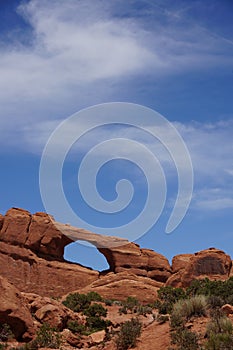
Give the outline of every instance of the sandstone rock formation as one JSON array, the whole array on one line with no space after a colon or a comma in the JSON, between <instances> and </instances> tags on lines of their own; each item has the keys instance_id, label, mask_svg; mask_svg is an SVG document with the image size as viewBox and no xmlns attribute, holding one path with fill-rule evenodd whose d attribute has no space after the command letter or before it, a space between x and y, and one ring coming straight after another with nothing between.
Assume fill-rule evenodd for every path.
<instances>
[{"instance_id":1,"label":"sandstone rock formation","mask_svg":"<svg viewBox=\"0 0 233 350\"><path fill-rule=\"evenodd\" d=\"M110 266L110 270L116 273L125 271L129 271L134 274L140 276L148 277L153 279L159 282L165 282L170 277L171 273L171 268L169 263L167 259L163 256L151 250L147 249L141 249L137 244L129 243L122 246L113 247L109 248L99 248L99 251L104 254Z\"/></svg>"},{"instance_id":2,"label":"sandstone rock formation","mask_svg":"<svg viewBox=\"0 0 233 350\"><path fill-rule=\"evenodd\" d=\"M193 254L182 254L173 258L172 267L164 256L148 249L142 249L136 244L120 238L101 235L67 225L55 222L51 215L43 213L30 214L27 210L12 208L4 216L0 215L0 275L5 277L21 291L34 293L44 296L61 296L75 290L92 290L96 288L107 298L113 291L119 298L126 293L126 287L129 295L135 295L141 299L140 295L147 299L156 297L157 288L164 284L172 286L186 287L195 279L199 279L207 277L211 279L226 279L230 276L232 264L230 257L220 250L212 248ZM84 240L94 245L105 257L109 264L109 271L101 273L80 265L66 262L63 257L65 246L69 244L74 240Z\"/></svg>"},{"instance_id":3,"label":"sandstone rock formation","mask_svg":"<svg viewBox=\"0 0 233 350\"><path fill-rule=\"evenodd\" d=\"M67 327L67 323L70 321L75 321L81 324L82 322L79 315L67 308L60 302L54 299L47 297L42 297L36 294L32 293L22 293L21 294L25 301L28 307L30 312L34 315L35 320L36 320L40 323L47 323L52 327L60 331Z\"/></svg>"},{"instance_id":4,"label":"sandstone rock formation","mask_svg":"<svg viewBox=\"0 0 233 350\"><path fill-rule=\"evenodd\" d=\"M25 340L32 338L33 332L33 320L28 308L25 306L25 302L19 291L16 288L16 287L9 283L7 280L0 276L0 324L7 323L12 329L16 338L20 340L24 339Z\"/></svg>"},{"instance_id":5,"label":"sandstone rock formation","mask_svg":"<svg viewBox=\"0 0 233 350\"><path fill-rule=\"evenodd\" d=\"M203 279L207 277L212 280L225 280L229 278L232 264L231 257L221 250L211 248L199 252L194 254L189 254L179 255L173 258L172 267L173 275L167 280L166 284L175 287L185 287L189 286L193 279Z\"/></svg>"},{"instance_id":6,"label":"sandstone rock formation","mask_svg":"<svg viewBox=\"0 0 233 350\"><path fill-rule=\"evenodd\" d=\"M130 272L120 272L116 274L112 273L108 274L95 281L91 284L82 289L79 289L78 292L82 293L86 293L92 291L98 292L102 296L107 299L111 299L114 298L118 300L124 300L127 296L131 296L136 298L140 301L145 303L149 303L154 301L157 297L157 291L163 284L163 283L155 281L147 277L136 276L136 275Z\"/></svg>"},{"instance_id":7,"label":"sandstone rock formation","mask_svg":"<svg viewBox=\"0 0 233 350\"><path fill-rule=\"evenodd\" d=\"M108 341L106 331L94 332L91 336L67 329L70 321L75 321L78 326L82 327L86 322L85 315L76 313L66 308L62 303L67 294L74 292L85 293L92 291L96 292L106 299L115 299L119 301L108 305L107 317L111 322L111 327L115 330L121 323L131 319L133 314L119 312L120 304L119 300L125 300L128 296L136 297L142 304L155 302L159 288L166 285L176 287L188 287L193 280L207 278L214 280L225 280L233 275L233 271L231 258L221 250L210 248L194 254L182 254L174 257L171 266L165 257L149 249L142 249L136 244L120 238L104 236L56 222L50 215L43 213L37 213L33 215L22 209L12 208L4 216L0 214L0 325L4 323L9 324L16 338L20 341L28 341L35 338L37 332L43 323L47 323L61 332L65 344L64 349L70 350L72 347L97 350L105 343L104 350L115 350L115 345L113 340ZM92 244L104 255L109 264L109 270L101 272L76 264L65 261L63 257L65 246L69 244L74 240L83 240ZM135 349L167 349L170 344L170 330L168 321L161 324L156 319L158 311L153 309L153 314L139 315L143 325L143 331ZM204 342L208 318L203 316L197 323L191 322L186 326L199 334ZM233 321L233 306L227 304L222 307L222 311ZM56 300L50 297L61 297ZM21 344L15 343L16 347Z\"/></svg>"},{"instance_id":8,"label":"sandstone rock formation","mask_svg":"<svg viewBox=\"0 0 233 350\"><path fill-rule=\"evenodd\" d=\"M116 273L123 272L130 272L130 275L144 276L159 282L165 282L171 274L171 269L168 260L160 254L147 249L142 249L137 245L126 240L114 237L108 237L96 234L67 225L56 223L50 215L43 213L37 213L32 215L27 211L21 209L13 208L7 212L5 216L0 218L0 274L6 277L22 291L36 293L41 295L60 296L65 294L73 290L77 290L89 285L100 278L100 273L84 267L78 264L66 263L63 258L64 247L74 240L84 240L94 244L106 258L110 267L110 272Z\"/></svg>"}]
</instances>

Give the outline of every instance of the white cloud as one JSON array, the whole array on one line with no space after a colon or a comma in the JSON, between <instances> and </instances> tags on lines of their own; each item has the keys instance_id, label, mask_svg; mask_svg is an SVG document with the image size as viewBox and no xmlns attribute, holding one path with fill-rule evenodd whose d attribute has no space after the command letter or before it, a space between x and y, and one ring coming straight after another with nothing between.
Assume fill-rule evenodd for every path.
<instances>
[{"instance_id":1,"label":"white cloud","mask_svg":"<svg viewBox=\"0 0 233 350\"><path fill-rule=\"evenodd\" d=\"M213 123L199 123L195 122L183 124L175 122L174 125L181 134L189 150L193 166L194 172L195 190L192 205L192 207L197 209L220 210L232 207L233 197L232 185L233 183L232 175L233 147L232 141L233 129L233 120L215 122ZM86 153L89 149L103 141L119 137L144 143L157 157L161 164L169 181L177 176L173 162L171 158L163 146L153 138L135 128L127 127L123 127L116 130L112 127L107 130L99 129L76 145L78 152ZM47 122L36 125L25 133L25 137L32 136L26 140L29 147L40 153L50 133L55 126L55 123ZM107 155L117 156L119 144L116 149L113 142L110 146L108 143ZM134 148L129 147L124 150L125 156L132 160L135 159ZM170 148L176 153L176 145L171 136ZM105 158L107 154L98 154L98 158ZM140 158L139 150L137 150L137 158ZM167 130L160 129L161 134ZM145 153L142 152L142 157L145 158ZM182 154L180 154L180 160L182 160ZM60 146L62 147L63 139Z\"/></svg>"},{"instance_id":2,"label":"white cloud","mask_svg":"<svg viewBox=\"0 0 233 350\"><path fill-rule=\"evenodd\" d=\"M179 15L177 21L168 21L166 27L162 24L166 16L172 16L172 12L167 12L155 10L152 5L149 12L140 17L129 11L127 17L127 3L121 3L122 7L116 5L121 2L110 2L106 0L96 2L89 0L70 0L66 1L56 0L32 0L28 2L23 2L18 11L32 27L28 46L23 45L16 37L11 44L2 43L0 50L0 87L1 91L0 102L1 106L0 119L1 130L5 130L10 138L12 129L25 130L25 125L32 124L36 122L60 118L68 115L82 107L105 101L113 100L122 85L134 77L139 77L151 75L158 79L166 75L192 70L231 63L230 56L228 52L228 43L195 25L186 21ZM14 125L10 130L9 125ZM23 141L19 138L19 143Z\"/></svg>"},{"instance_id":3,"label":"white cloud","mask_svg":"<svg viewBox=\"0 0 233 350\"><path fill-rule=\"evenodd\" d=\"M219 211L227 209L232 209L233 207L233 192L231 188L228 189L224 188L208 188L206 187L204 188L196 191L193 202L193 208L198 210Z\"/></svg>"},{"instance_id":4,"label":"white cloud","mask_svg":"<svg viewBox=\"0 0 233 350\"><path fill-rule=\"evenodd\" d=\"M61 119L84 107L98 103L113 100L123 85L134 78L151 75L159 81L161 77L222 65L232 65L229 47L232 51L232 43L185 19L185 11L163 12L159 6L153 13L153 5L147 15L137 16L128 12L127 16L123 15L118 2L82 0L65 0L32 0L19 6L19 12L31 26L32 30L28 46L23 45L16 37L11 44L1 43L0 50L0 102L1 106L0 119L2 151L9 148L40 153L49 136ZM183 137L189 149L194 167L196 189L193 206L198 209L207 209L214 210L232 207L233 195L230 189L232 185L233 124L231 120L214 123L174 123ZM136 136L157 154L163 165L174 172L174 168L168 168L171 160L164 148L129 128L119 131L117 136L129 138ZM96 141L106 134L96 135ZM168 17L166 28L162 22ZM126 12L127 6L125 2L122 7ZM217 188L221 188L219 192L213 191Z\"/></svg>"}]
</instances>

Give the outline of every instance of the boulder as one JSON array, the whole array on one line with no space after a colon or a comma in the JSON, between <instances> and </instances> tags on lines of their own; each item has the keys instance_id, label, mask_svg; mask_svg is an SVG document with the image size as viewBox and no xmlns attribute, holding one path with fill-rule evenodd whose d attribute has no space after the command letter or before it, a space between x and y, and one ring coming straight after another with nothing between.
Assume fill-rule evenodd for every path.
<instances>
[{"instance_id":1,"label":"boulder","mask_svg":"<svg viewBox=\"0 0 233 350\"><path fill-rule=\"evenodd\" d=\"M72 242L72 240L62 233L54 224L54 219L49 215L45 213L38 213L31 215L28 211L17 208L13 208L8 210L4 218L2 228L0 234L0 240L12 245L22 246L30 249L38 254L47 255L54 258L63 260L64 248L66 245Z\"/></svg>"},{"instance_id":2,"label":"boulder","mask_svg":"<svg viewBox=\"0 0 233 350\"><path fill-rule=\"evenodd\" d=\"M223 313L227 315L227 316L233 314L233 306L229 304L226 304L222 306L221 309L223 312Z\"/></svg>"},{"instance_id":3,"label":"boulder","mask_svg":"<svg viewBox=\"0 0 233 350\"><path fill-rule=\"evenodd\" d=\"M22 340L22 339L26 341L32 339L34 331L33 328L33 322L32 317L28 308L26 307L24 298L18 290L4 278L0 276L0 323L3 324L5 323L9 325L13 333L18 340Z\"/></svg>"},{"instance_id":4,"label":"boulder","mask_svg":"<svg viewBox=\"0 0 233 350\"><path fill-rule=\"evenodd\" d=\"M90 335L91 341L91 343L98 344L104 341L104 339L106 335L106 334L105 330L103 330L95 332Z\"/></svg>"},{"instance_id":5,"label":"boulder","mask_svg":"<svg viewBox=\"0 0 233 350\"><path fill-rule=\"evenodd\" d=\"M230 256L221 250L210 248L205 250L198 252L192 255L181 255L173 259L172 269L175 273L167 280L166 285L177 287L186 287L190 285L193 280L197 279L201 279L208 278L211 280L225 280L229 278L231 268L232 264Z\"/></svg>"},{"instance_id":6,"label":"boulder","mask_svg":"<svg viewBox=\"0 0 233 350\"><path fill-rule=\"evenodd\" d=\"M110 266L110 270L116 273L123 272L130 272L136 275L141 276L148 277L156 281L161 282L165 282L171 275L171 268L169 263L167 259L162 255L151 250L147 249L141 249L137 244L133 243L128 243L126 245L108 248L99 248L99 251L104 254Z\"/></svg>"}]
</instances>

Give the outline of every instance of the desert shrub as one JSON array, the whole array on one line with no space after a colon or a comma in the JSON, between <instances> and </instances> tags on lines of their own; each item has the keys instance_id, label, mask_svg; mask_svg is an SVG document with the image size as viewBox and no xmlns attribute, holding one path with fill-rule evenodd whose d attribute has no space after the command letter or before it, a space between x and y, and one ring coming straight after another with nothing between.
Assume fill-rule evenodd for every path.
<instances>
[{"instance_id":1,"label":"desert shrub","mask_svg":"<svg viewBox=\"0 0 233 350\"><path fill-rule=\"evenodd\" d=\"M206 334L208 338L208 339L205 345L205 349L208 350L228 350L233 349L233 328L231 320L226 317L222 312L220 309L213 309L211 313L211 320L207 325Z\"/></svg>"},{"instance_id":2,"label":"desert shrub","mask_svg":"<svg viewBox=\"0 0 233 350\"><path fill-rule=\"evenodd\" d=\"M233 336L230 334L222 333L214 334L212 333L206 343L204 347L205 350L232 350L233 348Z\"/></svg>"},{"instance_id":3,"label":"desert shrub","mask_svg":"<svg viewBox=\"0 0 233 350\"><path fill-rule=\"evenodd\" d=\"M126 350L130 348L132 348L136 346L137 339L141 334L142 324L137 318L133 318L129 321L124 322L121 326L120 330L115 340L116 344L117 350Z\"/></svg>"},{"instance_id":4,"label":"desert shrub","mask_svg":"<svg viewBox=\"0 0 233 350\"><path fill-rule=\"evenodd\" d=\"M181 328L179 327L184 327L185 321L180 313L174 312L171 315L170 320L170 324L171 328L176 329Z\"/></svg>"},{"instance_id":5,"label":"desert shrub","mask_svg":"<svg viewBox=\"0 0 233 350\"><path fill-rule=\"evenodd\" d=\"M207 305L207 301L205 296L201 295L196 295L196 296L186 299L180 300L174 304L173 310L172 312L172 316L176 316L184 319L184 320L188 320L190 318L194 316L199 316L206 315Z\"/></svg>"},{"instance_id":6,"label":"desert shrub","mask_svg":"<svg viewBox=\"0 0 233 350\"><path fill-rule=\"evenodd\" d=\"M86 309L90 306L91 302L90 297L84 294L74 293L68 295L63 303L65 306L76 312L80 312Z\"/></svg>"},{"instance_id":7,"label":"desert shrub","mask_svg":"<svg viewBox=\"0 0 233 350\"><path fill-rule=\"evenodd\" d=\"M224 305L224 300L219 296L214 295L210 295L207 300L207 303L210 308L213 309L219 308Z\"/></svg>"},{"instance_id":8,"label":"desert shrub","mask_svg":"<svg viewBox=\"0 0 233 350\"><path fill-rule=\"evenodd\" d=\"M160 300L157 301L153 306L157 307L160 314L167 314L172 312L173 306L177 301L185 298L185 292L183 289L179 288L174 288L170 286L165 286L167 287L161 287L158 291L158 296Z\"/></svg>"},{"instance_id":9,"label":"desert shrub","mask_svg":"<svg viewBox=\"0 0 233 350\"><path fill-rule=\"evenodd\" d=\"M86 327L82 324L80 324L76 321L68 321L67 326L68 329L74 333L84 334L85 333Z\"/></svg>"},{"instance_id":10,"label":"desert shrub","mask_svg":"<svg viewBox=\"0 0 233 350\"><path fill-rule=\"evenodd\" d=\"M175 344L176 344L177 348L175 349L180 350L195 350L199 349L198 340L197 334L195 332L191 332L191 331L185 328L180 328L174 332L172 332L171 337L172 343Z\"/></svg>"},{"instance_id":11,"label":"desert shrub","mask_svg":"<svg viewBox=\"0 0 233 350\"><path fill-rule=\"evenodd\" d=\"M114 300L109 299L105 299L104 302L106 306L112 306L114 304Z\"/></svg>"},{"instance_id":12,"label":"desert shrub","mask_svg":"<svg viewBox=\"0 0 233 350\"><path fill-rule=\"evenodd\" d=\"M5 323L4 324L0 324L0 341L4 342L9 340L10 339L14 337L14 336L9 325Z\"/></svg>"},{"instance_id":13,"label":"desert shrub","mask_svg":"<svg viewBox=\"0 0 233 350\"><path fill-rule=\"evenodd\" d=\"M25 343L27 344L24 344L20 346L15 347L11 347L10 350L33 350L32 345L31 347L30 343Z\"/></svg>"},{"instance_id":14,"label":"desert shrub","mask_svg":"<svg viewBox=\"0 0 233 350\"><path fill-rule=\"evenodd\" d=\"M111 325L111 322L109 320L105 320L100 317L96 316L90 316L86 318L86 323L87 331L90 333L92 333L100 330L107 329L107 327Z\"/></svg>"},{"instance_id":15,"label":"desert shrub","mask_svg":"<svg viewBox=\"0 0 233 350\"><path fill-rule=\"evenodd\" d=\"M97 292L93 291L92 291L88 293L87 292L87 297L90 302L93 301L101 301L99 302L103 301L103 299Z\"/></svg>"},{"instance_id":16,"label":"desert shrub","mask_svg":"<svg viewBox=\"0 0 233 350\"><path fill-rule=\"evenodd\" d=\"M190 296L200 294L208 296L216 296L220 297L223 301L223 303L228 303L233 305L233 279L232 277L225 281L211 281L207 278L206 278L202 280L197 280L193 281L188 289L187 288L186 294Z\"/></svg>"},{"instance_id":17,"label":"desert shrub","mask_svg":"<svg viewBox=\"0 0 233 350\"><path fill-rule=\"evenodd\" d=\"M214 319L214 317L209 324L207 326L207 336L211 336L211 334L224 333L228 334L232 334L233 333L233 329L232 322L225 316L223 316L218 319Z\"/></svg>"},{"instance_id":18,"label":"desert shrub","mask_svg":"<svg viewBox=\"0 0 233 350\"><path fill-rule=\"evenodd\" d=\"M167 301L173 304L179 300L185 298L185 291L181 288L174 288L170 286L164 286L166 287L161 287L158 291L158 295L161 301Z\"/></svg>"},{"instance_id":19,"label":"desert shrub","mask_svg":"<svg viewBox=\"0 0 233 350\"><path fill-rule=\"evenodd\" d=\"M136 309L136 311L138 315L142 315L146 316L148 314L152 314L153 310L151 306L147 305L138 305Z\"/></svg>"},{"instance_id":20,"label":"desert shrub","mask_svg":"<svg viewBox=\"0 0 233 350\"><path fill-rule=\"evenodd\" d=\"M140 304L138 300L135 297L129 296L126 300L122 302L122 306L119 310L119 313L122 313L127 314L128 310L129 311L132 313L136 313L138 308Z\"/></svg>"},{"instance_id":21,"label":"desert shrub","mask_svg":"<svg viewBox=\"0 0 233 350\"><path fill-rule=\"evenodd\" d=\"M85 310L84 309L84 314L87 316L99 317L103 316L101 317L106 317L107 313L107 309L105 308L100 304L95 303L91 305Z\"/></svg>"},{"instance_id":22,"label":"desert shrub","mask_svg":"<svg viewBox=\"0 0 233 350\"><path fill-rule=\"evenodd\" d=\"M95 303L91 305L84 311L84 314L87 316L86 321L86 327L88 332L91 333L104 329L108 329L106 328L112 323L108 320L105 320L100 317L106 317L107 315L107 309L105 308L100 304Z\"/></svg>"},{"instance_id":23,"label":"desert shrub","mask_svg":"<svg viewBox=\"0 0 233 350\"><path fill-rule=\"evenodd\" d=\"M46 348L52 348L56 349L60 347L62 343L62 339L61 336L56 330L46 323L45 324L44 322L37 333L36 339L30 344L31 349Z\"/></svg>"}]
</instances>

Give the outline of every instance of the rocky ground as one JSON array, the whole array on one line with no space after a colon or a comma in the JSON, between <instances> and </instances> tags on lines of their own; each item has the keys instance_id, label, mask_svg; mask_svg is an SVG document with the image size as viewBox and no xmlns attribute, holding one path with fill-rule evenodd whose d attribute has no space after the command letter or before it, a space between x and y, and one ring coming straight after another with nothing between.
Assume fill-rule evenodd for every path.
<instances>
[{"instance_id":1,"label":"rocky ground","mask_svg":"<svg viewBox=\"0 0 233 350\"><path fill-rule=\"evenodd\" d=\"M0 350L6 347L13 349L21 347L30 348L52 347L66 349L78 348L83 349L127 349L116 343L120 333L122 325L133 319L139 323L142 328L135 344L135 349L182 349L177 345L171 344L171 314L161 315L157 301L160 299L158 294L162 287L186 289L195 280L207 278L211 281L227 281L233 274L231 257L220 250L212 248L193 254L183 254L174 257L171 266L165 257L149 249L142 249L136 244L114 237L107 237L55 222L52 217L44 213L31 214L23 209L12 208L4 216L0 215L0 342ZM109 271L100 272L80 265L67 262L63 259L64 247L74 240L84 240L94 245L105 257L109 265ZM197 333L199 345L205 342L208 323L214 318L207 307L205 314L195 315L182 321L184 333L188 331ZM87 295L93 295L89 293L96 292L102 300L91 300L87 309L75 310L64 305L67 295L75 293ZM231 305L221 305L222 312L232 319L233 309ZM88 308L94 304L101 305L100 310L106 309L107 314L98 316L98 307L94 307L96 313L90 314L93 310ZM106 323L98 328L90 324L96 316ZM127 297L131 297L135 305L127 304ZM50 338L44 343L40 338ZM174 330L180 332L181 328Z\"/></svg>"}]
</instances>

